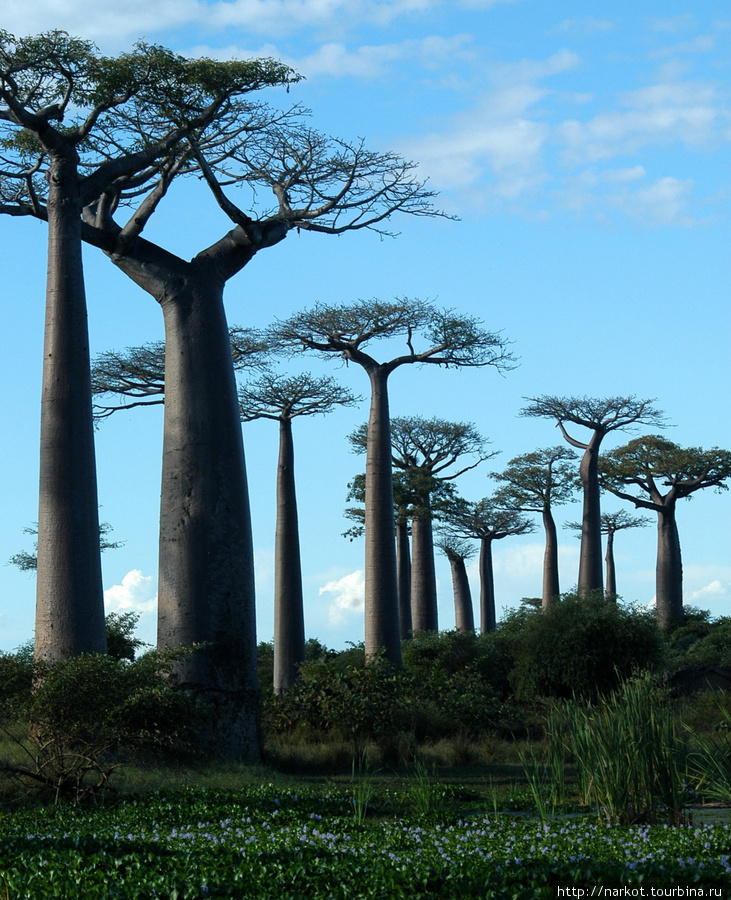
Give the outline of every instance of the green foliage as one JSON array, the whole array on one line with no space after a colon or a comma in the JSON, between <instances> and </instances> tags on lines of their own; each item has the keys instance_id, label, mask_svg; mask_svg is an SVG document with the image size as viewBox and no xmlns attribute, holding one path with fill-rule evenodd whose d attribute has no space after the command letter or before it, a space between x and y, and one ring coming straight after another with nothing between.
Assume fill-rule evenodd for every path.
<instances>
[{"instance_id":1,"label":"green foliage","mask_svg":"<svg viewBox=\"0 0 731 900\"><path fill-rule=\"evenodd\" d=\"M731 617L720 617L714 620L708 612L686 607L684 618L673 626L667 635L668 647L668 665L671 671L676 671L697 666L715 666L731 668Z\"/></svg>"},{"instance_id":2,"label":"green foliage","mask_svg":"<svg viewBox=\"0 0 731 900\"><path fill-rule=\"evenodd\" d=\"M130 662L134 661L137 650L145 646L145 642L135 637L134 632L139 620L139 614L131 612L123 613L112 612L106 615L105 622L108 655L117 660L126 660Z\"/></svg>"},{"instance_id":3,"label":"green foliage","mask_svg":"<svg viewBox=\"0 0 731 900\"><path fill-rule=\"evenodd\" d=\"M575 695L591 698L610 691L637 669L658 667L662 660L662 641L651 614L624 606L597 594L582 598L569 593L545 612L523 610L510 614L497 630L506 632L506 650L512 657L510 681L519 700L532 700L544 697L570 698Z\"/></svg>"},{"instance_id":4,"label":"green foliage","mask_svg":"<svg viewBox=\"0 0 731 900\"><path fill-rule=\"evenodd\" d=\"M200 706L187 694L169 689L168 684L174 663L181 655L152 651L133 663L107 655L86 655L50 664L6 655L0 657L0 674L6 675L2 710L5 726L13 726L13 734L26 761L24 765L7 762L2 766L3 773L56 798L69 797L79 801L109 788L109 780L119 764L121 752L178 753L193 748Z\"/></svg>"},{"instance_id":5,"label":"green foliage","mask_svg":"<svg viewBox=\"0 0 731 900\"><path fill-rule=\"evenodd\" d=\"M570 761L576 768L584 803L593 805L601 818L612 823L631 824L664 821L679 824L684 788L683 778L685 747L676 731L672 713L666 697L647 674L640 678L626 680L614 694L602 697L596 704L565 703L556 707L548 722L551 741L562 743Z\"/></svg>"}]
</instances>

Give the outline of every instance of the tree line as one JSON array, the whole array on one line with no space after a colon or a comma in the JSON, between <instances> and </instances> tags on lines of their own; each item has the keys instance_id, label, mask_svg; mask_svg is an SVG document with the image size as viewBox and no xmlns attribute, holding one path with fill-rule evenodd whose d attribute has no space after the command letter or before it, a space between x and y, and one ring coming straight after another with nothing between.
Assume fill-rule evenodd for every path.
<instances>
[{"instance_id":1,"label":"tree line","mask_svg":"<svg viewBox=\"0 0 731 900\"><path fill-rule=\"evenodd\" d=\"M409 160L316 132L298 104L282 110L255 99L256 91L292 86L300 76L275 60L230 61L191 60L144 42L115 58L105 57L90 43L57 31L21 39L0 31L0 213L42 219L48 226L48 268L41 424L35 655L46 662L106 651L91 391L122 394L128 407L165 401L160 526L158 647L198 646L176 664L177 684L217 706L210 742L220 753L253 759L258 755L253 545L240 417L273 417L280 426L277 544L277 631L290 650L280 653L280 686L290 682L303 636L291 422L295 416L325 411L355 399L330 380L277 379L266 372L258 386L237 391L236 368L261 366L268 351L308 351L328 359L347 359L363 369L370 385L370 413L361 440L365 454L364 499L366 656L400 662L404 608L395 538L393 465L409 475L420 513L409 516L423 584L412 629L436 627L434 582L427 563L433 539L430 506L445 461L435 447L409 463L394 440L388 402L389 377L406 364L510 369L515 363L506 339L476 319L425 301L402 298L316 306L277 323L267 334L229 330L223 300L225 285L261 251L281 243L292 230L333 235L365 229L388 235L392 215L443 216ZM659 515L658 622L682 615L680 553L674 516L676 500L707 486L721 487L731 473L731 458L726 451L683 450L655 435L599 459L599 447L607 433L636 425L662 425L662 415L648 400L533 397L523 414L556 419L568 443L584 451L579 471L584 495L579 593L602 587L600 485ZM91 373L81 247L84 242L96 248L160 305L165 328L164 344L104 355ZM481 599L483 628L494 627L494 595L490 597L490 547L540 504L547 535L544 605L557 597L554 550L549 551L550 509L562 494L552 480L566 458L549 463L548 485L521 498L508 482L502 496L475 503L454 503L450 540L480 538L485 597ZM232 227L188 261L142 234L176 179L200 177ZM373 355L369 345L384 338L402 340L401 354L384 360ZM584 444L567 432L572 424L587 427L593 436Z\"/></svg>"}]
</instances>

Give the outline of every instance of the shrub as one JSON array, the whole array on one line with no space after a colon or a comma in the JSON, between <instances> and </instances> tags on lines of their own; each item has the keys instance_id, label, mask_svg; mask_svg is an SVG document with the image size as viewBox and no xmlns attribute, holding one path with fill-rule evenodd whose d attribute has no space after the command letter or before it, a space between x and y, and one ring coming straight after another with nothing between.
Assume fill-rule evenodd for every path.
<instances>
[{"instance_id":1,"label":"shrub","mask_svg":"<svg viewBox=\"0 0 731 900\"><path fill-rule=\"evenodd\" d=\"M569 698L575 695L592 698L612 690L635 670L658 667L662 663L663 642L651 613L630 608L599 595L591 595L582 599L570 593L543 613L521 611L508 620L506 646L514 660L509 678L517 697L525 701L548 697Z\"/></svg>"},{"instance_id":2,"label":"shrub","mask_svg":"<svg viewBox=\"0 0 731 900\"><path fill-rule=\"evenodd\" d=\"M80 801L108 788L110 778L119 765L121 751L178 753L193 748L200 705L186 693L172 690L167 686L173 665L181 654L150 652L133 663L98 654L80 656L51 664L16 660L13 665L5 656L0 662L10 671L15 671L17 689L5 704L5 723L23 727L22 737L14 737L26 760L26 765L4 763L2 772L57 799L68 796Z\"/></svg>"}]
</instances>

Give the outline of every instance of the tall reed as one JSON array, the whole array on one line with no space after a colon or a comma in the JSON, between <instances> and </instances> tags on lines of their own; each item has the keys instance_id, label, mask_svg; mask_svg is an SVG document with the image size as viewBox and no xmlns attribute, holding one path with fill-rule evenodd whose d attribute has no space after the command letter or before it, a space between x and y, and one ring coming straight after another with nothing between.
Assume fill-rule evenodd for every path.
<instances>
[{"instance_id":1,"label":"tall reed","mask_svg":"<svg viewBox=\"0 0 731 900\"><path fill-rule=\"evenodd\" d=\"M667 821L678 823L682 817L683 771L685 744L676 731L671 711L663 694L647 674L627 681L615 692L593 704L582 704L578 701L568 702L554 710L552 740L561 740L576 768L583 802L596 807L600 816L611 822L627 824Z\"/></svg>"}]
</instances>

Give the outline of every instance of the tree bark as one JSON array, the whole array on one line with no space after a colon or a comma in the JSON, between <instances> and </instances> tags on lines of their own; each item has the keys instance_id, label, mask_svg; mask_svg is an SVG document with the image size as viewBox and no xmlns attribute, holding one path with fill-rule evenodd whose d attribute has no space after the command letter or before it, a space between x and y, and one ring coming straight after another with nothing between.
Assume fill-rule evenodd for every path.
<instances>
[{"instance_id":1,"label":"tree bark","mask_svg":"<svg viewBox=\"0 0 731 900\"><path fill-rule=\"evenodd\" d=\"M484 634L496 629L496 617L492 552L492 539L484 536L481 540L479 562L480 584L480 608L481 616L480 631Z\"/></svg>"},{"instance_id":2,"label":"tree bark","mask_svg":"<svg viewBox=\"0 0 731 900\"><path fill-rule=\"evenodd\" d=\"M408 528L408 520L397 520L396 526L397 573L398 589L400 637L402 641L410 639L412 635L411 596L411 567Z\"/></svg>"},{"instance_id":3,"label":"tree bark","mask_svg":"<svg viewBox=\"0 0 731 900\"><path fill-rule=\"evenodd\" d=\"M161 299L166 333L165 404L160 531L158 645L162 649L207 643L178 664L179 685L213 703L215 711L210 726L210 743L218 755L256 761L260 756L257 722L258 700L253 549L243 446L236 386L223 301L223 282L211 266L191 263L189 278Z\"/></svg>"},{"instance_id":4,"label":"tree bark","mask_svg":"<svg viewBox=\"0 0 731 900\"><path fill-rule=\"evenodd\" d=\"M658 625L661 630L667 630L672 622L684 618L682 581L683 577L680 545L675 515L675 503L667 503L662 511L658 510L658 549L656 569L656 614Z\"/></svg>"},{"instance_id":5,"label":"tree bark","mask_svg":"<svg viewBox=\"0 0 731 900\"><path fill-rule=\"evenodd\" d=\"M432 526L432 516L428 515L415 516L412 521L411 607L412 620L414 633L429 631L438 631L437 595Z\"/></svg>"},{"instance_id":6,"label":"tree bark","mask_svg":"<svg viewBox=\"0 0 731 900\"><path fill-rule=\"evenodd\" d=\"M255 761L260 759L253 548L246 471L235 377L223 300L224 283L250 260L255 251L238 227L189 263L138 236L122 255L109 252L114 263L161 304L165 325L165 413L161 499L158 614L158 648L167 649L201 643L206 645L177 663L176 673L180 687L210 702L213 711L204 736L215 756Z\"/></svg>"},{"instance_id":7,"label":"tree bark","mask_svg":"<svg viewBox=\"0 0 731 900\"><path fill-rule=\"evenodd\" d=\"M605 557L606 567L606 593L607 597L611 597L616 599L617 592L616 585L616 573L613 549L614 537L614 531L608 531L607 536L606 553Z\"/></svg>"},{"instance_id":8,"label":"tree bark","mask_svg":"<svg viewBox=\"0 0 731 900\"><path fill-rule=\"evenodd\" d=\"M457 631L474 631L474 614L470 587L464 558L457 555L449 555L449 559L452 577L455 612L455 626Z\"/></svg>"},{"instance_id":9,"label":"tree bark","mask_svg":"<svg viewBox=\"0 0 731 900\"><path fill-rule=\"evenodd\" d=\"M583 455L580 465L580 475L584 492L578 590L579 597L586 597L591 591L603 591L600 491L598 479L598 454L602 436L599 432L595 432Z\"/></svg>"},{"instance_id":10,"label":"tree bark","mask_svg":"<svg viewBox=\"0 0 731 900\"><path fill-rule=\"evenodd\" d=\"M558 560L558 542L556 525L550 507L544 507L542 515L546 541L544 555L542 593L542 608L544 612L550 606L557 601L560 594Z\"/></svg>"},{"instance_id":11,"label":"tree bark","mask_svg":"<svg viewBox=\"0 0 731 900\"><path fill-rule=\"evenodd\" d=\"M299 667L305 660L305 637L301 565L294 469L294 453L291 417L282 417L279 421L280 438L277 483L277 513L275 543L274 687L274 692L282 696L295 683Z\"/></svg>"},{"instance_id":12,"label":"tree bark","mask_svg":"<svg viewBox=\"0 0 731 900\"><path fill-rule=\"evenodd\" d=\"M92 412L87 315L81 249L80 203L77 191L78 178L76 150L69 148L66 154L52 153L48 197L48 265L41 415L36 624L35 629L35 658L54 661L85 653L106 653L106 645L99 537L98 504Z\"/></svg>"},{"instance_id":13,"label":"tree bark","mask_svg":"<svg viewBox=\"0 0 731 900\"><path fill-rule=\"evenodd\" d=\"M401 666L401 652L393 504L390 421L387 387L388 372L383 366L375 365L368 368L371 387L371 398L367 442L365 500L365 650L367 659L373 659L382 648L388 660L396 666Z\"/></svg>"}]
</instances>

